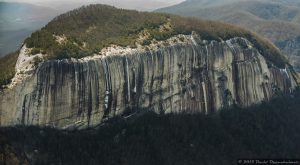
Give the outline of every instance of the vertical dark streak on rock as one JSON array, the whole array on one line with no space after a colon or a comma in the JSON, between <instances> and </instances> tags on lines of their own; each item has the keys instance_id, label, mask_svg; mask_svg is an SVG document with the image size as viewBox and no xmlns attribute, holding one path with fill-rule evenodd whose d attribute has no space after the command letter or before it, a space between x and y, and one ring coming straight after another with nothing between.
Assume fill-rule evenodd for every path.
<instances>
[{"instance_id":1,"label":"vertical dark streak on rock","mask_svg":"<svg viewBox=\"0 0 300 165\"><path fill-rule=\"evenodd\" d=\"M99 76L100 70L98 61L94 61L95 68L94 73L95 71L95 88L93 92L95 92L96 96L95 101L95 109L97 110L99 109L100 99L99 92L100 88L99 85L100 79L99 79L100 77Z\"/></svg>"},{"instance_id":2,"label":"vertical dark streak on rock","mask_svg":"<svg viewBox=\"0 0 300 165\"><path fill-rule=\"evenodd\" d=\"M84 84L84 80L83 65L78 65L79 69L78 74L79 72L78 77L78 84L79 84L78 88L79 92L78 97L79 100L78 101L79 105L78 110L78 116L80 116L83 112L83 103L85 95L84 93L84 89L85 85Z\"/></svg>"},{"instance_id":3,"label":"vertical dark streak on rock","mask_svg":"<svg viewBox=\"0 0 300 165\"><path fill-rule=\"evenodd\" d=\"M41 95L42 91L42 85L40 83L40 78L41 77L37 76L36 81L36 85L37 83L36 89L35 89L38 93L37 97L35 98L38 102L37 108L38 110L41 102L40 98L41 100L42 94ZM38 75L38 69L37 71L36 69L34 75Z\"/></svg>"},{"instance_id":4,"label":"vertical dark streak on rock","mask_svg":"<svg viewBox=\"0 0 300 165\"><path fill-rule=\"evenodd\" d=\"M50 88L49 90L49 84L50 80L49 77L50 71L49 62L46 62L44 66L43 64L39 69L38 72L37 77L40 77L40 86L39 86L42 90L42 92L40 92L44 95L42 96L48 96ZM45 107L44 108L44 117L46 117L48 115L49 101L47 97L43 97L43 100L40 100L45 103L43 104L47 106ZM44 120L46 119L41 119ZM43 73L44 71L44 75ZM44 122L46 122L45 120Z\"/></svg>"},{"instance_id":5,"label":"vertical dark streak on rock","mask_svg":"<svg viewBox=\"0 0 300 165\"><path fill-rule=\"evenodd\" d=\"M56 76L57 72L56 74L58 68L57 63L59 62L55 61L53 63L49 63L51 64L50 79L50 92L51 92L50 96L52 97L51 100L51 105L52 103L51 107L55 107L56 107L56 80L57 82L55 74ZM55 119L55 109L53 109L51 108L50 115L49 113L50 117L50 121L54 121ZM51 84L51 81L55 82L53 83L55 84ZM54 72L52 75L51 72ZM54 81L52 80L53 78L54 80Z\"/></svg>"},{"instance_id":6,"label":"vertical dark streak on rock","mask_svg":"<svg viewBox=\"0 0 300 165\"><path fill-rule=\"evenodd\" d=\"M112 115L115 116L118 114L116 113L117 111L116 112L117 108L118 98L117 99L118 95L117 94L119 93L119 89L116 89L116 91L112 96L112 107L114 108L113 113Z\"/></svg>"},{"instance_id":7,"label":"vertical dark streak on rock","mask_svg":"<svg viewBox=\"0 0 300 165\"><path fill-rule=\"evenodd\" d=\"M104 118L105 118L109 117L110 109L111 111L112 100L111 95L112 97L112 90L111 77L109 73L110 73L110 71L107 61L107 59L102 59L103 61L103 65L105 66L103 66L105 71L106 83L106 91L105 96L106 94L105 99L106 99L108 100L105 100L106 108L104 111Z\"/></svg>"},{"instance_id":8,"label":"vertical dark streak on rock","mask_svg":"<svg viewBox=\"0 0 300 165\"><path fill-rule=\"evenodd\" d=\"M125 89L123 93L123 95L125 99L125 104L126 108L129 108L129 101L128 94L130 91L128 89L128 85L129 81L128 83L127 78L129 75L128 76L129 72L128 74L127 69L126 57L123 57L122 60L123 68L122 66L124 73L124 77L123 77L125 81L123 85L123 89Z\"/></svg>"},{"instance_id":9,"label":"vertical dark streak on rock","mask_svg":"<svg viewBox=\"0 0 300 165\"><path fill-rule=\"evenodd\" d=\"M262 88L265 100L268 100L269 99L268 96L266 89L267 87L265 86L267 86L264 82L262 85Z\"/></svg>"},{"instance_id":10,"label":"vertical dark streak on rock","mask_svg":"<svg viewBox=\"0 0 300 165\"><path fill-rule=\"evenodd\" d=\"M84 116L86 112L87 108L86 107L87 101L86 101L88 96L87 95L88 90L87 89L87 85L89 85L85 83L87 83L86 79L87 81L87 77L86 77L88 74L87 70L87 66L85 62L85 65L82 65L81 78L82 78L81 83L81 96L82 94L81 103L81 110L83 115L82 118L86 117Z\"/></svg>"},{"instance_id":11,"label":"vertical dark streak on rock","mask_svg":"<svg viewBox=\"0 0 300 165\"><path fill-rule=\"evenodd\" d=\"M174 47L171 47L170 50L169 55L168 59L169 57L169 62L168 71L169 69L168 82L172 84L173 84L173 78L176 73L175 72L176 67L175 66L174 60L174 56L176 56L176 54L174 50ZM174 85L170 85L169 87L168 85L168 91L171 96L174 92ZM173 97L171 97L170 100L170 109L172 113L174 111L173 106Z\"/></svg>"},{"instance_id":12,"label":"vertical dark streak on rock","mask_svg":"<svg viewBox=\"0 0 300 165\"><path fill-rule=\"evenodd\" d=\"M22 106L22 115L21 124L24 125L25 125L25 119L26 107L27 95L25 95L24 98Z\"/></svg>"},{"instance_id":13,"label":"vertical dark streak on rock","mask_svg":"<svg viewBox=\"0 0 300 165\"><path fill-rule=\"evenodd\" d=\"M154 78L154 74L155 66L154 64L156 59L155 56L156 58L156 52L155 54L151 52L147 52L147 55L151 54L150 55L151 58L152 56L150 67L152 68L151 73L151 77L150 84L149 88L150 88L149 102L149 106L152 106L153 101L153 97L151 93L153 93Z\"/></svg>"},{"instance_id":14,"label":"vertical dark streak on rock","mask_svg":"<svg viewBox=\"0 0 300 165\"><path fill-rule=\"evenodd\" d=\"M88 103L88 112L87 116L88 120L88 126L90 126L90 122L92 110L92 103L93 105L92 98L92 82L90 82L89 88Z\"/></svg>"},{"instance_id":15,"label":"vertical dark streak on rock","mask_svg":"<svg viewBox=\"0 0 300 165\"><path fill-rule=\"evenodd\" d=\"M180 93L180 98L183 98L184 97L184 93L183 80L184 82L183 77L183 67L182 60L183 62L182 57L182 52L179 48L178 53L178 62L177 64L179 69L178 78L179 76L178 80L180 92L179 95ZM183 106L182 107L183 101L181 100L179 100L179 107L182 108Z\"/></svg>"},{"instance_id":16,"label":"vertical dark streak on rock","mask_svg":"<svg viewBox=\"0 0 300 165\"><path fill-rule=\"evenodd\" d=\"M74 63L70 65L70 73L68 74L71 74L71 79L72 77L73 81L71 84L71 88L70 86L71 92L73 95L74 96L70 99L71 103L71 106L72 110L75 109L77 102L75 100L77 96L78 98L78 91L76 91L76 84L78 83L76 78L77 74L76 76L76 70L77 66L76 68L77 63Z\"/></svg>"},{"instance_id":17,"label":"vertical dark streak on rock","mask_svg":"<svg viewBox=\"0 0 300 165\"><path fill-rule=\"evenodd\" d=\"M163 94L164 90L163 88L164 72L164 59L165 61L164 56L164 54L162 52L163 50L158 51L161 52L158 55L159 64L159 68L161 68L161 72L159 76L159 112L162 112L164 110L163 103Z\"/></svg>"},{"instance_id":18,"label":"vertical dark streak on rock","mask_svg":"<svg viewBox=\"0 0 300 165\"><path fill-rule=\"evenodd\" d=\"M131 72L132 72L131 86L130 88L132 89L132 93L131 96L132 98L131 105L129 105L135 109L136 109L136 102L138 102L138 100L136 100L136 77L135 68L132 68Z\"/></svg>"},{"instance_id":19,"label":"vertical dark streak on rock","mask_svg":"<svg viewBox=\"0 0 300 165\"><path fill-rule=\"evenodd\" d=\"M211 73L213 68L212 67L211 63L214 61L209 59L211 58L206 57L208 58L207 61L207 68L208 66L207 75L207 107L208 113L210 113L214 111L214 96L213 92L214 92L212 85L213 81L212 82L213 78L212 73ZM209 54L209 49L207 49L207 54ZM213 55L211 54L210 55L212 56L212 60L213 59ZM213 52L211 51L212 54ZM210 48L209 46L208 48Z\"/></svg>"},{"instance_id":20,"label":"vertical dark streak on rock","mask_svg":"<svg viewBox=\"0 0 300 165\"><path fill-rule=\"evenodd\" d=\"M27 123L34 123L34 120L36 116L35 115L33 110L32 113L28 107L27 110ZM29 96L28 106L29 105L31 104L31 97ZM30 111L32 114L31 122L29 122L30 120L30 116L29 118L30 115Z\"/></svg>"},{"instance_id":21,"label":"vertical dark streak on rock","mask_svg":"<svg viewBox=\"0 0 300 165\"><path fill-rule=\"evenodd\" d=\"M107 68L108 73L109 85L109 94L110 92L108 104L108 109L110 112L112 105L112 100L113 102L112 97L112 90L113 92L112 87L112 83L111 76L110 72L111 74L110 68L106 60L105 60Z\"/></svg>"},{"instance_id":22,"label":"vertical dark streak on rock","mask_svg":"<svg viewBox=\"0 0 300 165\"><path fill-rule=\"evenodd\" d=\"M233 76L232 74L234 86L234 90L236 101L235 99L236 103L236 104L240 104L241 101L239 96L239 92L238 92L240 83L239 80L238 73L239 75L238 68L238 64L234 61L232 64L232 72Z\"/></svg>"},{"instance_id":23,"label":"vertical dark streak on rock","mask_svg":"<svg viewBox=\"0 0 300 165\"><path fill-rule=\"evenodd\" d=\"M138 110L139 108L139 106L141 102L142 93L145 91L143 91L144 81L144 76L145 72L144 67L145 69L145 61L143 61L143 58L139 58L139 59L138 63L139 61L138 71L136 79L137 83L136 84L136 96L135 98L136 102L135 106ZM148 62L147 60L146 62Z\"/></svg>"}]
</instances>

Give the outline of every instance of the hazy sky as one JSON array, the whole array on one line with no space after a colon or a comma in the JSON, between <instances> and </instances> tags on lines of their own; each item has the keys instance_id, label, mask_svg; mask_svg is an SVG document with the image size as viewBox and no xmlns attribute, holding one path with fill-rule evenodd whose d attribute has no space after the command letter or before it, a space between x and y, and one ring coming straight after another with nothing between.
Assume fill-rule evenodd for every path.
<instances>
[{"instance_id":1,"label":"hazy sky","mask_svg":"<svg viewBox=\"0 0 300 165\"><path fill-rule=\"evenodd\" d=\"M64 9L73 8L79 6L83 4L96 3L100 3L112 5L118 7L131 9L144 10L151 10L176 4L181 2L185 0L0 0L0 1L15 2L23 2L46 6L58 9Z\"/></svg>"}]
</instances>

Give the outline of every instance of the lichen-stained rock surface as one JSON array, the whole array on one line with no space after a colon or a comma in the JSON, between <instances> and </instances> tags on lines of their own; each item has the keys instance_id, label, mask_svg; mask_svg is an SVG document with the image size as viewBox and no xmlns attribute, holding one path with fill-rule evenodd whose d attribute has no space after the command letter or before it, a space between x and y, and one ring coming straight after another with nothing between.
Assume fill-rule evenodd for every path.
<instances>
[{"instance_id":1,"label":"lichen-stained rock surface","mask_svg":"<svg viewBox=\"0 0 300 165\"><path fill-rule=\"evenodd\" d=\"M234 104L249 106L270 98L279 93L289 93L295 86L293 75L288 68L278 68L267 61L251 43L243 38L233 38L224 42L208 41L203 41L195 35L186 35L184 42L165 43L152 48L143 50L135 49L125 52L119 52L109 55L98 55L81 59L57 60L43 62L35 69L31 76L11 89L5 90L0 97L0 126L21 124L28 125L52 126L59 128L67 128L72 127L83 128L96 126L106 119L123 113L128 109L136 108L137 109L150 108L159 113L184 112L192 113L196 112L211 113Z\"/></svg>"}]
</instances>

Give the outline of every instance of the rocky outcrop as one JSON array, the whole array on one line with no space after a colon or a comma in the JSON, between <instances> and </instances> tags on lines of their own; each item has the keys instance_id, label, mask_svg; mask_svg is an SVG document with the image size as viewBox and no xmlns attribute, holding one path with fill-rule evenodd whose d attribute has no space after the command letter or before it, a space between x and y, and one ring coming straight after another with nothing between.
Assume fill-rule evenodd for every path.
<instances>
[{"instance_id":1,"label":"rocky outcrop","mask_svg":"<svg viewBox=\"0 0 300 165\"><path fill-rule=\"evenodd\" d=\"M279 93L288 93L296 86L292 74L288 68L281 69L271 65L266 60L245 38L234 38L224 42L209 41L202 41L198 36L190 35L171 39L153 48L141 50L137 49L109 55L99 55L82 59L56 60L43 62L33 72L31 76L15 87L7 90L0 97L0 126L20 124L29 125L53 126L59 128L77 127L84 128L98 125L104 120L113 116L120 115L129 110L136 109L150 108L157 112L171 113L186 112L191 113L196 112L211 113L235 104L247 106L269 99Z\"/></svg>"}]
</instances>

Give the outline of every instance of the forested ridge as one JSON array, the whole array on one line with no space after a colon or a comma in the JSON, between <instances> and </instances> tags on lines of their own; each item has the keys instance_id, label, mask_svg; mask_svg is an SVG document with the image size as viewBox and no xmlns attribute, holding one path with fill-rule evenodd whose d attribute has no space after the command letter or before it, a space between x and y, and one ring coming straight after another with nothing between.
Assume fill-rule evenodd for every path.
<instances>
[{"instance_id":1,"label":"forested ridge","mask_svg":"<svg viewBox=\"0 0 300 165\"><path fill-rule=\"evenodd\" d=\"M89 5L74 10L57 17L40 30L34 33L24 41L29 48L34 48L34 53L40 52L48 54L48 58L62 59L72 57L79 58L99 52L103 48L113 44L126 47L127 46L135 47L135 44L141 32L146 30L150 35L149 40L164 40L176 34L189 34L193 31L197 32L203 40L226 40L235 37L244 37L254 44L256 48L260 50L262 54L268 58L276 65L281 67L285 65L286 61L285 57L281 55L279 51L269 42L246 30L235 26L219 22L209 21L204 21L192 18L188 18L167 14L134 11L132 10L118 9L114 7L103 5ZM162 24L170 23L171 29L159 29ZM56 42L57 38L55 36L65 37L65 42L61 43Z\"/></svg>"}]
</instances>

